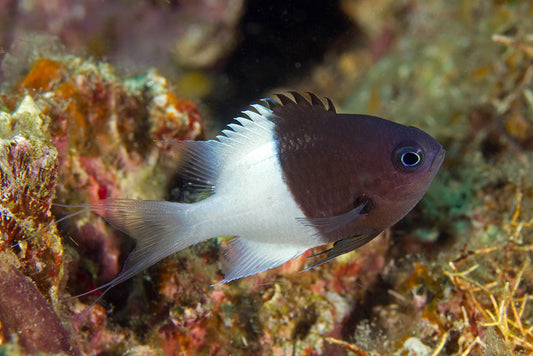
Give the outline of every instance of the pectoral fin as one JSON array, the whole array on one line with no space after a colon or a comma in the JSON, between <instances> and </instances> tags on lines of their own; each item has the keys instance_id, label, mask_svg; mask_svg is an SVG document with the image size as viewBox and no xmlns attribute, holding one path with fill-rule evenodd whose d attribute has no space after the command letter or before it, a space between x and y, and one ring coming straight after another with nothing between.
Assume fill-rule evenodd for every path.
<instances>
[{"instance_id":1,"label":"pectoral fin","mask_svg":"<svg viewBox=\"0 0 533 356\"><path fill-rule=\"evenodd\" d=\"M361 212L364 211L365 207L367 206L368 200L362 198L359 203L352 209L347 212L340 215L330 217L312 218L297 218L298 221L304 225L314 228L319 232L317 233L326 234L332 232L344 226L357 220L362 216Z\"/></svg>"}]
</instances>

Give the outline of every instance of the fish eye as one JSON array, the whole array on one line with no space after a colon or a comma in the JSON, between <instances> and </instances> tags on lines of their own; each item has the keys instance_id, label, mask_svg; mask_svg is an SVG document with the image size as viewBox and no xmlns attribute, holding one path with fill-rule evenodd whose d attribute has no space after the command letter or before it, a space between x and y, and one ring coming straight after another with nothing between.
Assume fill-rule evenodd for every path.
<instances>
[{"instance_id":1,"label":"fish eye","mask_svg":"<svg viewBox=\"0 0 533 356\"><path fill-rule=\"evenodd\" d=\"M393 155L392 159L395 166L398 169L405 172L413 172L422 166L424 160L424 156L423 152L421 148L410 145L400 145L393 151Z\"/></svg>"}]
</instances>

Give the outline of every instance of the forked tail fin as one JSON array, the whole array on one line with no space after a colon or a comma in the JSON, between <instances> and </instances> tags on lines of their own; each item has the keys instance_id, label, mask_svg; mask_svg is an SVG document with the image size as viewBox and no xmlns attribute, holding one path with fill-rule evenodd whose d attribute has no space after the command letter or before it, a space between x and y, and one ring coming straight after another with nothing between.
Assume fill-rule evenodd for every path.
<instances>
[{"instance_id":1,"label":"forked tail fin","mask_svg":"<svg viewBox=\"0 0 533 356\"><path fill-rule=\"evenodd\" d=\"M74 297L74 298L89 294L95 291L104 289L106 291L132 277L141 271L153 265L164 258L205 239L191 234L189 229L190 223L186 217L191 205L173 202L123 199L107 199L89 205L89 209L99 214L114 227L134 238L136 242L136 246L127 259L120 273L111 281L95 289Z\"/></svg>"},{"instance_id":2,"label":"forked tail fin","mask_svg":"<svg viewBox=\"0 0 533 356\"><path fill-rule=\"evenodd\" d=\"M190 213L194 204L189 204L159 201L120 199L106 199L84 206L77 206L85 209L60 219L60 221L87 210L94 211L103 217L112 225L135 239L136 246L127 259L122 270L115 279L83 295L88 294L96 290L108 289L130 278L139 272L153 265L162 259L174 253L212 236L201 236L191 233L191 227L196 220L194 215ZM181 176L189 183L187 188L214 194L218 171L218 161L216 157L216 147L221 143L217 141L180 141L176 143L182 157L179 164Z\"/></svg>"}]
</instances>

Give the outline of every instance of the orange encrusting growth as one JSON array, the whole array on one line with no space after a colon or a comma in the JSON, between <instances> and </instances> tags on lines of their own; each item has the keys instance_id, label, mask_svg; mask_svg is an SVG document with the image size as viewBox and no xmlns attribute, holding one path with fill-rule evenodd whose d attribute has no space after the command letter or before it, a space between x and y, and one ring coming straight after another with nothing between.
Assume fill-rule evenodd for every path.
<instances>
[{"instance_id":1,"label":"orange encrusting growth","mask_svg":"<svg viewBox=\"0 0 533 356\"><path fill-rule=\"evenodd\" d=\"M61 63L51 59L41 58L36 60L28 74L22 80L19 85L19 90L47 91L51 90L54 85L62 80L66 67Z\"/></svg>"}]
</instances>

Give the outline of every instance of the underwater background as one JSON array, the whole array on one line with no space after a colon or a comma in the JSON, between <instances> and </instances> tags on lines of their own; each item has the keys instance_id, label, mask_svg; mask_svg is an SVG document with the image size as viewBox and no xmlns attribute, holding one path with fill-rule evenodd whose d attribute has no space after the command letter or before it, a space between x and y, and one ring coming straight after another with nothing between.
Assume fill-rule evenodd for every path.
<instances>
[{"instance_id":1,"label":"underwater background","mask_svg":"<svg viewBox=\"0 0 533 356\"><path fill-rule=\"evenodd\" d=\"M533 1L450 1L381 0L297 1L222 0L138 1L0 0L0 355L39 354L100 355L533 355ZM94 214L85 213L54 223L74 210L57 205L79 205L109 197L189 201L200 199L186 190L175 170L175 139L209 139L251 102L284 90L310 91L332 99L340 112L372 114L420 128L434 136L447 150L446 160L425 197L407 217L361 249L302 273L311 252L278 268L223 285L211 286L222 278L219 260L219 241L213 239L180 252L108 292L95 304L98 294L67 300L111 280L119 271L133 243Z\"/></svg>"}]
</instances>

